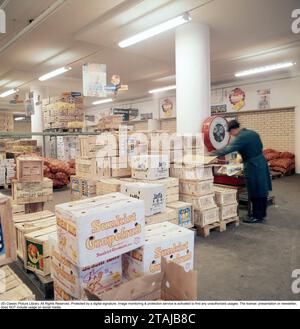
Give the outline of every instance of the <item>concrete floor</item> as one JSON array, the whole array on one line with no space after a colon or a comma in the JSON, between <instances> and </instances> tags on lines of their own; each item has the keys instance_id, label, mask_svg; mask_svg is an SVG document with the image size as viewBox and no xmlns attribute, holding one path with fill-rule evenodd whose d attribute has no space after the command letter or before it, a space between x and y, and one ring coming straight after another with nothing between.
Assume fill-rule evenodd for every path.
<instances>
[{"instance_id":1,"label":"concrete floor","mask_svg":"<svg viewBox=\"0 0 300 329\"><path fill-rule=\"evenodd\" d=\"M276 205L269 208L268 220L262 224L242 224L236 229L229 227L225 233L213 232L207 239L196 237L195 254L195 268L198 272L199 277L198 284L199 300L300 300L300 295L293 294L291 287L292 283L292 271L300 267L300 175L273 180L274 189L273 193L276 198ZM55 204L71 201L69 190L55 191L53 202L47 204L45 209L54 210ZM246 211L241 211L241 215L245 215Z\"/></svg>"}]
</instances>

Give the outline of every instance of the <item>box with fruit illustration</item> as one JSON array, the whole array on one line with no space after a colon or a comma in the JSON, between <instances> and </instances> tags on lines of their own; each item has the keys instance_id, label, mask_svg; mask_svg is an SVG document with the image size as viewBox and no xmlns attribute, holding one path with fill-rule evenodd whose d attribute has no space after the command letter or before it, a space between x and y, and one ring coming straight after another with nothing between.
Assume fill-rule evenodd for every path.
<instances>
[{"instance_id":1,"label":"box with fruit illustration","mask_svg":"<svg viewBox=\"0 0 300 329\"><path fill-rule=\"evenodd\" d=\"M80 268L74 265L62 255L56 246L52 246L52 251L51 274L54 280L58 281L65 292L76 299L83 300L87 299L84 290L85 288L98 294L100 294L120 284L122 280L122 260L120 256L92 265L88 267Z\"/></svg>"},{"instance_id":2,"label":"box with fruit illustration","mask_svg":"<svg viewBox=\"0 0 300 329\"><path fill-rule=\"evenodd\" d=\"M52 226L45 229L40 230L25 234L25 246L26 250L25 255L24 264L27 269L43 276L48 276L51 272L51 249L50 240L56 237L57 233L56 226Z\"/></svg>"},{"instance_id":3,"label":"box with fruit illustration","mask_svg":"<svg viewBox=\"0 0 300 329\"><path fill-rule=\"evenodd\" d=\"M127 279L133 279L143 275L156 273L161 271L161 257L166 257L167 260L173 261L184 267L186 271L193 269L194 249L194 233L190 230L168 222L151 225L146 227L145 242L144 246L124 255L123 256L123 273Z\"/></svg>"},{"instance_id":4,"label":"box with fruit illustration","mask_svg":"<svg viewBox=\"0 0 300 329\"><path fill-rule=\"evenodd\" d=\"M113 258L142 246L144 242L145 210L143 201L132 198L120 193L114 193L74 202L58 205L56 207L56 212L58 236L58 241L60 252L74 264L79 267L85 267Z\"/></svg>"}]
</instances>

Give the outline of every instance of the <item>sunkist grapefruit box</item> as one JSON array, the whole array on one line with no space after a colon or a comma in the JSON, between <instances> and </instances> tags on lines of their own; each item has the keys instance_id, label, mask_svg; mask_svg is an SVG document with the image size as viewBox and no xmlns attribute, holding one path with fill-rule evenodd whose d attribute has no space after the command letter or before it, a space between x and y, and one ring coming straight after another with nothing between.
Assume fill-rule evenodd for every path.
<instances>
[{"instance_id":1,"label":"sunkist grapefruit box","mask_svg":"<svg viewBox=\"0 0 300 329\"><path fill-rule=\"evenodd\" d=\"M123 272L127 279L132 279L144 275L157 273L161 271L161 258L165 257L168 261L172 261L182 266L187 271L192 270L194 261L194 233L190 230L168 222L165 222L157 224L146 226L145 245L135 250L123 255Z\"/></svg>"},{"instance_id":2,"label":"sunkist grapefruit box","mask_svg":"<svg viewBox=\"0 0 300 329\"><path fill-rule=\"evenodd\" d=\"M55 208L57 223L58 244L60 252L74 264L79 267L84 267L104 261L123 254L140 247L144 244L145 214L145 210L144 201L129 197L119 193L113 193L102 196L59 205Z\"/></svg>"}]
</instances>

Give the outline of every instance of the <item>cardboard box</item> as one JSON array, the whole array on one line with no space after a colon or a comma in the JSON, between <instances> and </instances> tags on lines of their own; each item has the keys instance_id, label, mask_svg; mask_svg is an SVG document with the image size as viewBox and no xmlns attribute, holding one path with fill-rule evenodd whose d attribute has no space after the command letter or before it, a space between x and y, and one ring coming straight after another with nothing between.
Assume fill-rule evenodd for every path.
<instances>
[{"instance_id":1,"label":"cardboard box","mask_svg":"<svg viewBox=\"0 0 300 329\"><path fill-rule=\"evenodd\" d=\"M22 157L18 157L17 160L17 180L20 182L39 182L43 181L43 159L38 157L33 157L26 156Z\"/></svg>"},{"instance_id":2,"label":"cardboard box","mask_svg":"<svg viewBox=\"0 0 300 329\"><path fill-rule=\"evenodd\" d=\"M192 203L194 209L197 210L205 210L213 208L217 207L214 199L214 194L210 194L205 196L201 196L201 197L183 194L180 194L180 200L185 202Z\"/></svg>"},{"instance_id":3,"label":"cardboard box","mask_svg":"<svg viewBox=\"0 0 300 329\"><path fill-rule=\"evenodd\" d=\"M179 185L179 189L180 193L185 194L198 196L202 196L214 193L214 189L213 180L207 180L203 181L195 180L182 180L181 178Z\"/></svg>"},{"instance_id":4,"label":"cardboard box","mask_svg":"<svg viewBox=\"0 0 300 329\"><path fill-rule=\"evenodd\" d=\"M52 246L51 275L56 282L59 282L59 284L66 293L76 299L83 300L88 299L85 293L85 289L89 289L92 293L100 294L122 283L122 257L120 256L92 265L88 267L80 268L74 265L66 258L62 255L56 246Z\"/></svg>"},{"instance_id":5,"label":"cardboard box","mask_svg":"<svg viewBox=\"0 0 300 329\"><path fill-rule=\"evenodd\" d=\"M144 241L145 211L143 201L128 197L120 193L114 193L106 195L79 201L58 205L55 208L57 220L59 248L62 254L70 260L75 265L79 267L89 266L108 259L113 258L143 245Z\"/></svg>"},{"instance_id":6,"label":"cardboard box","mask_svg":"<svg viewBox=\"0 0 300 329\"><path fill-rule=\"evenodd\" d=\"M166 191L164 186L159 184L139 183L124 183L121 187L121 192L131 197L139 199L144 201L145 205L145 216L151 216L158 213L164 212L166 209Z\"/></svg>"},{"instance_id":7,"label":"cardboard box","mask_svg":"<svg viewBox=\"0 0 300 329\"><path fill-rule=\"evenodd\" d=\"M168 156L164 155L142 155L140 156L136 156L132 157L131 165L132 167L132 177L138 179L151 180L155 180L169 177L169 160Z\"/></svg>"},{"instance_id":8,"label":"cardboard box","mask_svg":"<svg viewBox=\"0 0 300 329\"><path fill-rule=\"evenodd\" d=\"M190 203L182 202L178 201L178 202L169 203L168 206L169 207L176 210L177 218L177 225L182 226L188 228L190 228L194 226L193 213L192 204Z\"/></svg>"},{"instance_id":9,"label":"cardboard box","mask_svg":"<svg viewBox=\"0 0 300 329\"><path fill-rule=\"evenodd\" d=\"M165 258L162 258L161 263L161 272L156 274L146 275L124 283L113 289L100 295L96 295L88 291L86 291L89 300L118 301L142 301L169 300L178 301L183 300L188 301L197 300L197 284L198 280L196 271L191 270L187 272L179 265L173 262L167 262Z\"/></svg>"},{"instance_id":10,"label":"cardboard box","mask_svg":"<svg viewBox=\"0 0 300 329\"><path fill-rule=\"evenodd\" d=\"M193 269L194 251L194 233L190 230L168 222L151 225L146 227L145 240L145 244L141 247L127 254L123 255L123 271L126 278L131 279L144 275L156 273L161 271L161 257L166 257L168 260L173 261L183 266L186 271Z\"/></svg>"},{"instance_id":11,"label":"cardboard box","mask_svg":"<svg viewBox=\"0 0 300 329\"><path fill-rule=\"evenodd\" d=\"M213 208L201 211L202 210L195 210L194 213L194 221L195 225L198 225L202 227L212 224L216 222L219 222L220 218L219 209L220 208L217 207Z\"/></svg>"}]
</instances>

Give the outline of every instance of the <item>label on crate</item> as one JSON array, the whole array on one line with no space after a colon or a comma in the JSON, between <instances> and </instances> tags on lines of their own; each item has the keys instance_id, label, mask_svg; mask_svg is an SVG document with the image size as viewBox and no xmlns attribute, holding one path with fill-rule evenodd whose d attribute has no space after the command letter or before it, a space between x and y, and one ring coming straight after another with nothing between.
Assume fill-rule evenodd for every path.
<instances>
[{"instance_id":1,"label":"label on crate","mask_svg":"<svg viewBox=\"0 0 300 329\"><path fill-rule=\"evenodd\" d=\"M187 208L183 208L179 209L178 213L179 225L182 226L188 226L192 224L192 215L191 208L189 207L185 207Z\"/></svg>"},{"instance_id":2,"label":"label on crate","mask_svg":"<svg viewBox=\"0 0 300 329\"><path fill-rule=\"evenodd\" d=\"M44 269L43 244L34 243L30 241L26 240L26 244L27 262L27 267L32 269L34 270L38 270L43 271Z\"/></svg>"}]
</instances>

